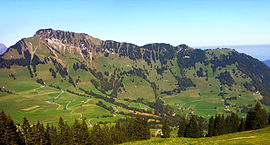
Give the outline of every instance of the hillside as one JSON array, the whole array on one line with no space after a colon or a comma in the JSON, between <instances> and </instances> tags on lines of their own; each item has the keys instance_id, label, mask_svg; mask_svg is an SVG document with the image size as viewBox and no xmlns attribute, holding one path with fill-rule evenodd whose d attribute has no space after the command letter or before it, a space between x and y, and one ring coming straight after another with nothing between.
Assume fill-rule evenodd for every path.
<instances>
[{"instance_id":1,"label":"hillside","mask_svg":"<svg viewBox=\"0 0 270 145\"><path fill-rule=\"evenodd\" d=\"M266 60L264 61L263 61L269 68L270 66L270 60Z\"/></svg>"},{"instance_id":2,"label":"hillside","mask_svg":"<svg viewBox=\"0 0 270 145\"><path fill-rule=\"evenodd\" d=\"M59 115L71 121L84 118L90 123L112 121L139 113L149 117L153 121L159 122L161 116L166 115L173 120L179 115L189 115L193 114L203 116L207 118L218 113L228 113L235 111L243 116L252 105L258 100L266 105L270 105L270 68L266 67L262 62L249 56L230 49L199 50L191 48L184 44L173 46L169 44L161 43L147 44L143 46L128 43L109 40L104 41L85 34L49 29L41 29L32 37L22 39L14 45L10 47L4 55L0 57L0 109L14 116L14 120L20 122L25 115L30 121L57 122Z\"/></svg>"},{"instance_id":3,"label":"hillside","mask_svg":"<svg viewBox=\"0 0 270 145\"><path fill-rule=\"evenodd\" d=\"M247 131L236 133L228 134L214 137L202 138L197 139L187 138L171 138L167 139L161 138L151 138L150 140L144 141L140 141L125 143L123 145L150 145L168 144L171 145L188 144L192 145L192 144L196 145L201 144L205 144L209 145L216 144L222 145L222 144L226 145L231 144L237 145L242 144L253 144L268 145L270 141L269 134L270 136L270 127L262 129L249 131Z\"/></svg>"}]
</instances>

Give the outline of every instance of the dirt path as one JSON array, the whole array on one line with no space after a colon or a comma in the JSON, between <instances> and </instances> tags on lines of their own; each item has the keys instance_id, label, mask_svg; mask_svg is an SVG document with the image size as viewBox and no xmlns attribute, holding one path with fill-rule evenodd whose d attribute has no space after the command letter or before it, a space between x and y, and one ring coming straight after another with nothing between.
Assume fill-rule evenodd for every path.
<instances>
[{"instance_id":1,"label":"dirt path","mask_svg":"<svg viewBox=\"0 0 270 145\"><path fill-rule=\"evenodd\" d=\"M69 104L68 102L65 108L66 108L67 111L69 109L68 106L72 101L69 101Z\"/></svg>"},{"instance_id":2,"label":"dirt path","mask_svg":"<svg viewBox=\"0 0 270 145\"><path fill-rule=\"evenodd\" d=\"M63 106L55 102L54 104L58 105L57 111L58 110L62 110L63 108Z\"/></svg>"},{"instance_id":3,"label":"dirt path","mask_svg":"<svg viewBox=\"0 0 270 145\"><path fill-rule=\"evenodd\" d=\"M61 92L54 98L57 99L61 94L62 96L62 92Z\"/></svg>"}]
</instances>

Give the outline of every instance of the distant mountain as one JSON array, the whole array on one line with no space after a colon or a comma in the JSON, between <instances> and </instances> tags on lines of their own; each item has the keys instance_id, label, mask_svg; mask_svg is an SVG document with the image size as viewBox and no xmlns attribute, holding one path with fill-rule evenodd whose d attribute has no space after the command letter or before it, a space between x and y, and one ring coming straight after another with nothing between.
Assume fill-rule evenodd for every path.
<instances>
[{"instance_id":1,"label":"distant mountain","mask_svg":"<svg viewBox=\"0 0 270 145\"><path fill-rule=\"evenodd\" d=\"M269 68L270 66L270 59L268 60L263 61Z\"/></svg>"},{"instance_id":2,"label":"distant mountain","mask_svg":"<svg viewBox=\"0 0 270 145\"><path fill-rule=\"evenodd\" d=\"M0 55L1 55L6 52L7 48L4 44L0 43Z\"/></svg>"},{"instance_id":3,"label":"distant mountain","mask_svg":"<svg viewBox=\"0 0 270 145\"><path fill-rule=\"evenodd\" d=\"M16 120L22 120L22 116L31 116L30 120L51 121L58 121L59 115L69 117L69 121L82 117L88 120L97 119L103 122L126 116L133 116L135 112L143 113L155 120L160 116L164 116L179 119L178 115L200 115L206 117L220 113L237 112L244 115L256 101L260 101L264 104L270 106L270 68L257 59L232 49L195 49L183 44L176 46L163 43L148 44L141 46L134 44L109 40L102 40L83 33L78 33L49 29L40 29L34 36L22 39L8 49L0 58L0 94L1 98L0 103L0 110L18 113Z\"/></svg>"}]
</instances>

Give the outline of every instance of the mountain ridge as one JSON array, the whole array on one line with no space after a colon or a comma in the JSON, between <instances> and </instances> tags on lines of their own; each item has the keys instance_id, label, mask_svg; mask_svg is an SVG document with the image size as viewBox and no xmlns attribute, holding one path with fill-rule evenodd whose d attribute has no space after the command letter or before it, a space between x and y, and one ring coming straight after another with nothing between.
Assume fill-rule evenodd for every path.
<instances>
[{"instance_id":1,"label":"mountain ridge","mask_svg":"<svg viewBox=\"0 0 270 145\"><path fill-rule=\"evenodd\" d=\"M87 96L96 101L92 107L101 107L118 115L125 114L131 115L129 111L135 111L152 115L162 116L166 115L173 118L180 114L190 115L191 114L202 115L205 117L219 113L229 113L233 111L244 114L255 101L260 101L266 105L270 105L270 68L266 67L262 62L247 55L231 49L219 49L209 50L194 49L184 44L174 46L164 43L153 43L140 46L134 44L109 40L102 40L83 33L77 33L66 31L47 29L40 29L32 37L24 38L19 41L10 47L4 55L0 56L0 86L3 86L0 91L7 97L11 95L19 97L33 96L39 87L48 87L49 90L56 90L67 91L68 94L76 98L78 97ZM60 105L65 101L60 98L55 99L47 95L36 95L36 98L31 98L34 100L40 97L48 102L52 102L52 100ZM48 103L37 100L44 108L48 108ZM117 112L115 107L125 108L123 112ZM130 103L138 103L136 107L131 107ZM20 89L19 84L27 89ZM27 95L23 92L33 92ZM41 109L41 113L48 112ZM76 105L70 107L76 109ZM72 114L66 110L67 114ZM71 99L70 102L77 99ZM138 106L146 106L143 108Z\"/></svg>"}]
</instances>

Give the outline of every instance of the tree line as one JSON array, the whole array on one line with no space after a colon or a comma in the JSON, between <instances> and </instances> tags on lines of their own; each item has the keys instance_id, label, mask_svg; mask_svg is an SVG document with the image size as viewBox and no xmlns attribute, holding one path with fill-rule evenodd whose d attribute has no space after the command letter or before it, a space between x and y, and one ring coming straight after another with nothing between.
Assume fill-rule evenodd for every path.
<instances>
[{"instance_id":1,"label":"tree line","mask_svg":"<svg viewBox=\"0 0 270 145\"><path fill-rule=\"evenodd\" d=\"M75 120L73 124L69 126L60 116L58 125L47 124L46 127L42 123L38 122L32 125L24 117L22 125L15 125L10 115L7 116L3 111L0 114L0 144L20 144L24 145L41 144L47 145L52 144L91 144L96 145L119 144L125 142L150 139L150 127L148 121L148 119L137 114L134 118L129 118L116 121L115 124L105 124L101 127L98 123L89 128L84 120L81 121ZM230 133L238 132L263 128L270 124L270 115L268 118L266 110L262 107L260 103L257 103L254 108L251 108L247 114L246 118L240 118L236 113L232 113L226 116L219 114L210 118L208 122L208 133L205 135L209 137ZM179 118L179 123L177 135L180 137L199 138L204 136L204 118L193 115L189 119L184 117ZM161 137L166 138L172 137L170 136L171 129L168 122L168 119L165 115L162 124L162 132Z\"/></svg>"},{"instance_id":2,"label":"tree line","mask_svg":"<svg viewBox=\"0 0 270 145\"><path fill-rule=\"evenodd\" d=\"M23 125L15 125L12 119L9 114L8 116L2 111L0 114L0 144L9 144L30 145L39 144L43 145L58 144L81 144L100 145L104 145L119 144L124 142L150 139L150 129L146 118L138 115L134 118L129 118L124 121L118 121L113 125L111 124L105 125L102 127L97 124L93 125L90 130L84 120L81 121L75 120L73 125L68 125L60 116L59 120L58 125L53 125L47 124L46 128L42 123L38 122L35 124L31 125L25 117L22 124Z\"/></svg>"},{"instance_id":3,"label":"tree line","mask_svg":"<svg viewBox=\"0 0 270 145\"><path fill-rule=\"evenodd\" d=\"M220 114L210 118L208 124L208 132L207 136L215 136L224 134L229 133L240 132L242 131L260 129L266 127L270 121L270 115L268 118L267 113L267 111L263 108L259 102L258 101L254 108L251 108L248 112L246 118L239 118L237 114L236 113L232 113L226 117L223 116L225 115L220 115Z\"/></svg>"},{"instance_id":4,"label":"tree line","mask_svg":"<svg viewBox=\"0 0 270 145\"><path fill-rule=\"evenodd\" d=\"M246 118L241 118L235 113L234 112L226 116L219 114L210 118L208 122L208 133L205 135L209 137L221 135L223 134L232 133L250 130L260 129L265 127L269 124L270 126L270 113L269 111L269 116L267 115L267 111L263 108L259 102L258 102L253 109L252 107L247 114ZM182 137L197 138L202 137L204 136L203 132L204 128L204 121L202 117L199 117L192 115L190 119L185 118L184 116L180 118L178 128L178 134L177 132L178 137ZM162 137L166 138L170 137L170 128L167 122L167 119L164 119L162 125Z\"/></svg>"}]
</instances>

